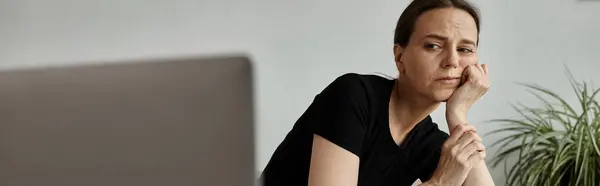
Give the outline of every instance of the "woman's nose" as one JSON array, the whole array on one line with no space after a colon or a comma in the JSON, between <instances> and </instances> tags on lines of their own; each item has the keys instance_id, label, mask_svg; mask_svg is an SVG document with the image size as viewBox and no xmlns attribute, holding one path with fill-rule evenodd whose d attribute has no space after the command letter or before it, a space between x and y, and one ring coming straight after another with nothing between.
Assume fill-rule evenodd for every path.
<instances>
[{"instance_id":1,"label":"woman's nose","mask_svg":"<svg viewBox=\"0 0 600 186\"><path fill-rule=\"evenodd\" d=\"M454 50L450 50L445 52L445 56L443 60L442 61L441 66L445 68L455 68L459 66L459 58L458 53Z\"/></svg>"}]
</instances>

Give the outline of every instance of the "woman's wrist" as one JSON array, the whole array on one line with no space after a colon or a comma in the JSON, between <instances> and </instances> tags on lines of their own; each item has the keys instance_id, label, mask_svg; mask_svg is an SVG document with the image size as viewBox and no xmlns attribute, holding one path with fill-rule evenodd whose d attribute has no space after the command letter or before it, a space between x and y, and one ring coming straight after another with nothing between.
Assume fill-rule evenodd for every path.
<instances>
[{"instance_id":1,"label":"woman's wrist","mask_svg":"<svg viewBox=\"0 0 600 186\"><path fill-rule=\"evenodd\" d=\"M450 109L446 111L446 118L449 129L452 129L458 125L467 123L467 112L465 111L461 111L453 109Z\"/></svg>"},{"instance_id":2,"label":"woman's wrist","mask_svg":"<svg viewBox=\"0 0 600 186\"><path fill-rule=\"evenodd\" d=\"M442 184L442 182L440 178L441 174L440 176L439 172L440 174L439 170L436 170L430 178L429 180L425 181L423 186L441 186Z\"/></svg>"}]
</instances>

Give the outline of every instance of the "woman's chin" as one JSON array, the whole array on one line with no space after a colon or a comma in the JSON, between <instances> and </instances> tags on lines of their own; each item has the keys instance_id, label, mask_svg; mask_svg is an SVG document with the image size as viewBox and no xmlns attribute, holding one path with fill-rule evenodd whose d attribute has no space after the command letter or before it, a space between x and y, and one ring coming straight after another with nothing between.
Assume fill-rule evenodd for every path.
<instances>
[{"instance_id":1,"label":"woman's chin","mask_svg":"<svg viewBox=\"0 0 600 186\"><path fill-rule=\"evenodd\" d=\"M436 100L439 102L444 102L444 103L448 101L449 97L440 99Z\"/></svg>"},{"instance_id":2,"label":"woman's chin","mask_svg":"<svg viewBox=\"0 0 600 186\"><path fill-rule=\"evenodd\" d=\"M446 91L440 91L435 93L433 97L436 102L447 102L450 97L451 97L453 92L455 91L451 90L453 91L449 91L445 90Z\"/></svg>"}]
</instances>

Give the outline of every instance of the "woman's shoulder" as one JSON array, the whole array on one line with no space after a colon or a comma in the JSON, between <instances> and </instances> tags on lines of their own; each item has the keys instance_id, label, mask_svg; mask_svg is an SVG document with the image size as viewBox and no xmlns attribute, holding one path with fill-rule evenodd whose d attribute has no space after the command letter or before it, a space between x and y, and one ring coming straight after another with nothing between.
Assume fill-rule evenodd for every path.
<instances>
[{"instance_id":1,"label":"woman's shoulder","mask_svg":"<svg viewBox=\"0 0 600 186\"><path fill-rule=\"evenodd\" d=\"M336 92L344 94L358 94L362 96L366 96L381 93L385 93L393 87L393 79L373 74L346 73L338 77L332 82L327 86L325 90L336 90Z\"/></svg>"},{"instance_id":2,"label":"woman's shoulder","mask_svg":"<svg viewBox=\"0 0 600 186\"><path fill-rule=\"evenodd\" d=\"M345 73L335 79L334 82L355 82L353 83L359 82L371 84L389 84L389 83L394 81L394 78L386 75L384 74L372 74L352 73Z\"/></svg>"}]
</instances>

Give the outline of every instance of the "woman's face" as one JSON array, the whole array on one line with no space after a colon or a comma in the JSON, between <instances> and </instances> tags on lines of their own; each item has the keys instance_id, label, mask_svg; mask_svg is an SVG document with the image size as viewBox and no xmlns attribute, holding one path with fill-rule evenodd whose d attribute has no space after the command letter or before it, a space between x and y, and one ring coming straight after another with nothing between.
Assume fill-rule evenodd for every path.
<instances>
[{"instance_id":1,"label":"woman's face","mask_svg":"<svg viewBox=\"0 0 600 186\"><path fill-rule=\"evenodd\" d=\"M460 9L452 8L443 8L430 10L420 15L415 24L413 32L406 47L402 47L397 44L394 48L396 65L401 75L399 80L404 88L414 90L419 94L424 96L434 101L441 102L446 101L452 94L460 84L460 78L463 71L467 66L478 63L477 46L478 33L475 21L469 13Z\"/></svg>"}]
</instances>

